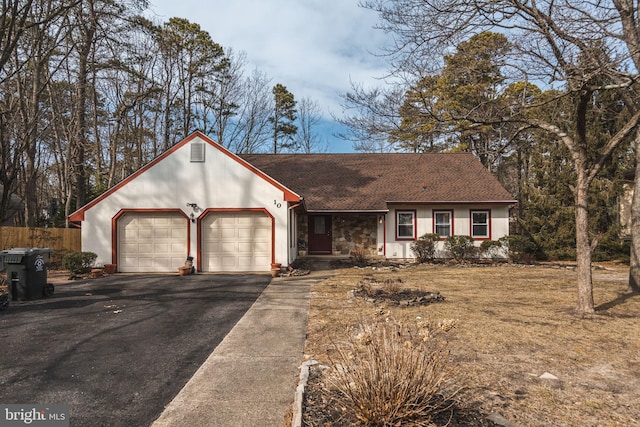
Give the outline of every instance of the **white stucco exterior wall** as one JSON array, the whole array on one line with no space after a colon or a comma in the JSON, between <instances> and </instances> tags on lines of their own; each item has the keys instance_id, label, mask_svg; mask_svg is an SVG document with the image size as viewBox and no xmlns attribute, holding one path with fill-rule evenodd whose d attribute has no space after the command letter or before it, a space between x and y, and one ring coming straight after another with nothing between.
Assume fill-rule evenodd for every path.
<instances>
[{"instance_id":1,"label":"white stucco exterior wall","mask_svg":"<svg viewBox=\"0 0 640 427\"><path fill-rule=\"evenodd\" d=\"M207 209L222 209L237 210L264 209L274 218L273 244L275 261L287 265L289 255L287 234L288 226L288 204L284 199L284 191L243 165L243 161L221 148L214 147L197 136L165 157L143 169L139 175L125 181L123 185L86 210L82 224L82 250L94 252L98 255L97 263L111 263L114 256L112 241L112 220L122 209L179 209L188 217L193 211L186 203L196 203L198 207L194 215L198 216ZM198 227L193 222L189 228L189 252L197 265ZM191 162L191 145L195 143L203 143L205 148L204 162ZM265 272L271 266L265 265Z\"/></svg>"}]
</instances>

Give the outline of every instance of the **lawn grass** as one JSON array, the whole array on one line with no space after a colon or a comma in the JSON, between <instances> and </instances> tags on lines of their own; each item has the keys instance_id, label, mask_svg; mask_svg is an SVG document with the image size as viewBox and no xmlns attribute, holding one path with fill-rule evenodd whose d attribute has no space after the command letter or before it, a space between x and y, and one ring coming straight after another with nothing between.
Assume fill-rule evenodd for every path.
<instances>
[{"instance_id":1,"label":"lawn grass","mask_svg":"<svg viewBox=\"0 0 640 427\"><path fill-rule=\"evenodd\" d=\"M594 296L597 308L596 314L583 317L575 315L576 293L576 274L572 269L558 266L464 266L423 265L398 269L342 268L332 277L312 286L305 355L330 366L338 342L348 340L351 328L365 319L382 315L405 321L428 321L435 327L444 325L458 384L465 387L461 397L467 403L490 413L497 413L519 426L621 426L640 425L640 339L640 297L625 294L628 267L613 265L594 270ZM388 303L374 304L355 297L352 292L365 277L381 282L401 282L401 287L440 292L446 301L422 306L403 307ZM539 378L544 373L553 374L558 380Z\"/></svg>"}]
</instances>

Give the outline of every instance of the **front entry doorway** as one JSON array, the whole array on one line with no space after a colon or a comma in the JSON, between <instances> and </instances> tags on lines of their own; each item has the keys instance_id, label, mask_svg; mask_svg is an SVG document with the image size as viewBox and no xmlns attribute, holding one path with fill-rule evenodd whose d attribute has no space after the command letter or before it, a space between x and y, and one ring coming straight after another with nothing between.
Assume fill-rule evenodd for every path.
<instances>
[{"instance_id":1,"label":"front entry doorway","mask_svg":"<svg viewBox=\"0 0 640 427\"><path fill-rule=\"evenodd\" d=\"M309 215L309 255L332 254L332 217L329 215Z\"/></svg>"}]
</instances>

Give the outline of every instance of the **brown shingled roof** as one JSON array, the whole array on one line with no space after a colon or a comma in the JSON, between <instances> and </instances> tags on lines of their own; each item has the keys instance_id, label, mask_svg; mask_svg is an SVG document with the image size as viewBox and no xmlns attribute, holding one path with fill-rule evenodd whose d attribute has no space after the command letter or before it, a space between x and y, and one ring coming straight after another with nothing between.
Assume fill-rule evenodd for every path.
<instances>
[{"instance_id":1,"label":"brown shingled roof","mask_svg":"<svg viewBox=\"0 0 640 427\"><path fill-rule=\"evenodd\" d=\"M304 198L307 211L387 211L387 202L426 203L442 202L513 203L514 199L478 160L471 153L424 153L420 154L400 153L386 154L263 154L241 155L240 157Z\"/></svg>"}]
</instances>

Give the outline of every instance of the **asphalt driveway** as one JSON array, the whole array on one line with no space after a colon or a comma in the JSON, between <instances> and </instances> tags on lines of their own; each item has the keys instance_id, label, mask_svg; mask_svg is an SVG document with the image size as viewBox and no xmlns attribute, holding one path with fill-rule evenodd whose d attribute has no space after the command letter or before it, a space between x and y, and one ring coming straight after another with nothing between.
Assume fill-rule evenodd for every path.
<instances>
[{"instance_id":1,"label":"asphalt driveway","mask_svg":"<svg viewBox=\"0 0 640 427\"><path fill-rule=\"evenodd\" d=\"M173 275L118 275L57 285L55 295L48 299L24 302L12 302L8 310L0 314L0 403L67 404L71 406L71 426L146 426L154 420L254 302L271 280L269 275L246 274L200 274L184 277Z\"/></svg>"}]
</instances>

